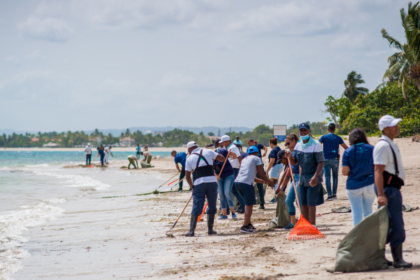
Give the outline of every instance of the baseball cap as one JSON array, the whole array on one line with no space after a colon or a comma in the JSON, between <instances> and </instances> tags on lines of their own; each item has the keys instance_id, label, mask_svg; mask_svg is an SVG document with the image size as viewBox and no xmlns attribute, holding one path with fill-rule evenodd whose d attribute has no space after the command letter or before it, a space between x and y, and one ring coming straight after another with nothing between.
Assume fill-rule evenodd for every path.
<instances>
[{"instance_id":1,"label":"baseball cap","mask_svg":"<svg viewBox=\"0 0 420 280\"><path fill-rule=\"evenodd\" d=\"M88 143L88 146L92 145L90 144L92 143Z\"/></svg>"},{"instance_id":2,"label":"baseball cap","mask_svg":"<svg viewBox=\"0 0 420 280\"><path fill-rule=\"evenodd\" d=\"M221 138L220 142L223 142L231 140L230 138L231 137L227 135L223 135Z\"/></svg>"},{"instance_id":3,"label":"baseball cap","mask_svg":"<svg viewBox=\"0 0 420 280\"><path fill-rule=\"evenodd\" d=\"M256 146L252 146L248 148L247 152L248 154L257 153L259 152L258 148Z\"/></svg>"},{"instance_id":4,"label":"baseball cap","mask_svg":"<svg viewBox=\"0 0 420 280\"><path fill-rule=\"evenodd\" d=\"M310 128L309 124L305 123L301 123L299 126L299 131L301 129L305 129L310 130Z\"/></svg>"},{"instance_id":5,"label":"baseball cap","mask_svg":"<svg viewBox=\"0 0 420 280\"><path fill-rule=\"evenodd\" d=\"M276 164L281 164L281 158L282 158L286 155L286 151L285 150L281 150L277 153L277 157Z\"/></svg>"},{"instance_id":6,"label":"baseball cap","mask_svg":"<svg viewBox=\"0 0 420 280\"><path fill-rule=\"evenodd\" d=\"M380 131L384 131L382 130L387 127L392 127L397 125L403 119L399 118L394 118L393 116L389 115L385 115L381 117L378 123L379 129Z\"/></svg>"},{"instance_id":7,"label":"baseball cap","mask_svg":"<svg viewBox=\"0 0 420 280\"><path fill-rule=\"evenodd\" d=\"M198 146L196 142L195 141L191 141L187 143L187 152L189 148L196 147Z\"/></svg>"}]
</instances>

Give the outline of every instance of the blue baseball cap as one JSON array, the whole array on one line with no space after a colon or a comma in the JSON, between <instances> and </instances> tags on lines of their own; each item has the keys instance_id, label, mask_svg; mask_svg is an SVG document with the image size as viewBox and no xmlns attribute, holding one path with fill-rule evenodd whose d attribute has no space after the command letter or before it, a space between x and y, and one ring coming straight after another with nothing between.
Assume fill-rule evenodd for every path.
<instances>
[{"instance_id":1,"label":"blue baseball cap","mask_svg":"<svg viewBox=\"0 0 420 280\"><path fill-rule=\"evenodd\" d=\"M259 153L259 151L257 147L256 146L252 146L248 148L247 153L250 154L255 153Z\"/></svg>"},{"instance_id":2,"label":"blue baseball cap","mask_svg":"<svg viewBox=\"0 0 420 280\"><path fill-rule=\"evenodd\" d=\"M305 129L310 130L310 128L309 124L305 123L301 123L299 126L299 131L301 129Z\"/></svg>"}]
</instances>

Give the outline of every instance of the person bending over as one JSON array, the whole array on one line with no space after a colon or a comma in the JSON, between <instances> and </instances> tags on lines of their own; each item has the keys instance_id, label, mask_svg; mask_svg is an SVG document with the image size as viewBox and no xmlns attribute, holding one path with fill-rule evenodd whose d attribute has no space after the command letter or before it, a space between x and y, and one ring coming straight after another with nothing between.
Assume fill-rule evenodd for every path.
<instances>
[{"instance_id":1,"label":"person bending over","mask_svg":"<svg viewBox=\"0 0 420 280\"><path fill-rule=\"evenodd\" d=\"M126 158L129 160L128 169L130 169L130 166L133 165L134 169L137 169L138 168L138 164L137 157L133 155L131 155Z\"/></svg>"},{"instance_id":2,"label":"person bending over","mask_svg":"<svg viewBox=\"0 0 420 280\"><path fill-rule=\"evenodd\" d=\"M174 150L170 154L174 157L175 165L176 168L180 174L179 175L179 187L178 192L182 192L183 187L183 183L182 179L184 179L185 175L185 165L187 156L186 153L182 152L178 153ZM178 164L181 164L181 169L180 169Z\"/></svg>"},{"instance_id":3,"label":"person bending over","mask_svg":"<svg viewBox=\"0 0 420 280\"><path fill-rule=\"evenodd\" d=\"M270 186L274 186L274 182L268 179L264 172L263 168L263 164L261 159L258 155L258 148L254 146L248 147L248 156L244 159L242 161L241 167L238 175L235 181L235 186L243 192L245 197L245 210L243 226L241 227L240 231L244 233L253 233L255 229L251 222L251 218L253 209L253 205L257 203L256 202L255 193L253 183L255 181L262 184L265 182ZM256 178L258 172L260 178Z\"/></svg>"}]
</instances>

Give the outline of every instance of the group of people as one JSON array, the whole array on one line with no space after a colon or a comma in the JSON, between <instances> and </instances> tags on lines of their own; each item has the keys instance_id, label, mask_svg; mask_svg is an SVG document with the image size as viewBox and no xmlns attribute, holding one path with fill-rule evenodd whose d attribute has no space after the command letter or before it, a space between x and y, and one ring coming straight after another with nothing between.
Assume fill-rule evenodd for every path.
<instances>
[{"instance_id":1,"label":"group of people","mask_svg":"<svg viewBox=\"0 0 420 280\"><path fill-rule=\"evenodd\" d=\"M105 148L103 147L105 146L101 145L97 147L97 152L98 152L95 158L93 159L96 159L99 155L100 159L101 165L104 166L104 164L109 164L108 158L109 156L109 154L114 157L114 156L111 151L112 147L113 146L109 146ZM85 149L86 157L86 165L90 165L91 163L92 150L91 145L89 142Z\"/></svg>"},{"instance_id":2,"label":"group of people","mask_svg":"<svg viewBox=\"0 0 420 280\"><path fill-rule=\"evenodd\" d=\"M186 145L188 154L172 151L179 174L180 184L179 191L182 191L182 181L184 177L192 190L193 202L190 229L186 236L194 236L198 218L203 210L206 197L208 202L207 215L208 234L217 234L213 227L217 210L216 203L219 195L221 210L220 220L228 219L229 210L234 220L236 213L244 213L244 221L240 231L244 233L251 233L256 230L251 221L253 207L256 203L255 183L258 190L260 209L264 209L265 184L274 188L276 197L280 197L286 190L286 186L290 186L286 198L286 203L290 217L290 223L284 229L292 229L297 223L295 201L299 199L302 216L316 227L316 207L324 203L323 185L324 177L328 195L327 202L337 198L339 163L340 159L339 146L345 149L342 160L342 174L348 177L346 184L346 191L351 205L354 227L364 218L372 213L373 201L377 196L379 207L387 205L389 220L388 244L390 243L394 262L388 262L396 267L409 267L413 265L404 261L402 255L402 245L405 239L405 233L402 212L402 198L400 190L404 184L405 174L399 149L393 140L399 135L399 120L387 114L381 118L378 123L382 136L375 147L370 145L363 130L357 128L350 131L349 138L350 148L345 144L342 138L334 134L335 124L328 125L328 134L323 136L317 142L311 134L310 126L306 123L299 124L299 135L292 133L286 136L285 143L287 150L281 150L277 145L277 138L270 139L271 152L268 157L269 162L266 172L262 159L267 153L267 147L249 139L247 153L241 153L237 145L231 141L228 135L222 136L220 140L214 142L214 147L200 148L193 140ZM234 196L239 204L235 210ZM275 198L270 202L276 202Z\"/></svg>"}]
</instances>

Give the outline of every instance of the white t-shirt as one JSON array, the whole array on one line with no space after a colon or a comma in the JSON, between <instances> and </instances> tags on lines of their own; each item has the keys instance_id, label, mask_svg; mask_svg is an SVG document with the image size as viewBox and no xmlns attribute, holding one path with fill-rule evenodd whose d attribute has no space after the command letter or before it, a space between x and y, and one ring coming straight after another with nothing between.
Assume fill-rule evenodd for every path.
<instances>
[{"instance_id":1,"label":"white t-shirt","mask_svg":"<svg viewBox=\"0 0 420 280\"><path fill-rule=\"evenodd\" d=\"M88 145L85 149L85 151L87 155L91 154L91 147L89 146Z\"/></svg>"},{"instance_id":2,"label":"white t-shirt","mask_svg":"<svg viewBox=\"0 0 420 280\"><path fill-rule=\"evenodd\" d=\"M240 164L238 158L234 159L233 156L229 156L229 161L233 169L238 169L240 168ZM228 152L230 151L236 154L237 157L241 156L241 154L237 146L233 144L230 144L228 148L227 147Z\"/></svg>"},{"instance_id":3,"label":"white t-shirt","mask_svg":"<svg viewBox=\"0 0 420 280\"><path fill-rule=\"evenodd\" d=\"M253 186L257 173L257 166L263 164L262 159L257 156L253 155L249 155L242 160L240 169L238 174L235 180L235 182L240 183L242 183Z\"/></svg>"},{"instance_id":4,"label":"white t-shirt","mask_svg":"<svg viewBox=\"0 0 420 280\"><path fill-rule=\"evenodd\" d=\"M211 166L213 166L213 162L216 157L218 154L212 150L208 149L204 149L198 148L194 150L193 150L191 154L192 155L189 155L186 161L185 170L190 172L194 172L195 168L196 168L199 157L198 155L194 155L194 153L199 154L200 154L201 150L203 150L202 155L207 161L207 163ZM195 186L196 185L204 183L208 183L217 182L216 177L214 176L207 176L198 179L193 182ZM199 167L208 165L205 162L202 158L199 163Z\"/></svg>"},{"instance_id":5,"label":"white t-shirt","mask_svg":"<svg viewBox=\"0 0 420 280\"><path fill-rule=\"evenodd\" d=\"M110 153L110 148L108 147L105 148L105 153L108 154Z\"/></svg>"},{"instance_id":6,"label":"white t-shirt","mask_svg":"<svg viewBox=\"0 0 420 280\"><path fill-rule=\"evenodd\" d=\"M391 174L396 174L395 169L394 160L392 152L390 146L391 145L395 153L397 161L399 172L399 176L402 180L406 180L406 176L402 161L401 155L398 147L391 139L384 135L382 135L381 139L385 139L387 141L380 141L375 145L373 153L374 163L376 165L385 165L385 170Z\"/></svg>"}]
</instances>

